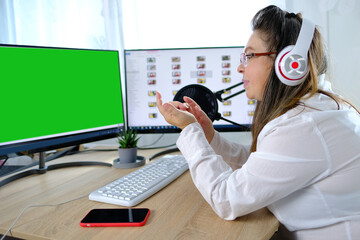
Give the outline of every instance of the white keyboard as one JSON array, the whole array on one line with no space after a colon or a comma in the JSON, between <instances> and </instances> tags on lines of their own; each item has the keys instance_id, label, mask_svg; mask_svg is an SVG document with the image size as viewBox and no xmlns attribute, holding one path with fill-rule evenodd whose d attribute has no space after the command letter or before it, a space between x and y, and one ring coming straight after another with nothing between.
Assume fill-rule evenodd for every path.
<instances>
[{"instance_id":1,"label":"white keyboard","mask_svg":"<svg viewBox=\"0 0 360 240\"><path fill-rule=\"evenodd\" d=\"M133 172L118 179L94 191L89 196L90 201L91 200L130 207L131 207L136 205L148 198L169 184L185 172L188 168L188 164L182 155L166 155L138 169Z\"/></svg>"}]
</instances>

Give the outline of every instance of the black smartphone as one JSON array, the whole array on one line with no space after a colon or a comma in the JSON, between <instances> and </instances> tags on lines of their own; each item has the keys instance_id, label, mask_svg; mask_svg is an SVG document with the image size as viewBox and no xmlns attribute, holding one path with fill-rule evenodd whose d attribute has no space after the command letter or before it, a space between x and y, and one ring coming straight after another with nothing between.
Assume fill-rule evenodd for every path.
<instances>
[{"instance_id":1,"label":"black smartphone","mask_svg":"<svg viewBox=\"0 0 360 240\"><path fill-rule=\"evenodd\" d=\"M151 211L147 208L119 208L111 209L93 209L80 221L80 226L85 227L124 227L143 226L146 222Z\"/></svg>"}]
</instances>

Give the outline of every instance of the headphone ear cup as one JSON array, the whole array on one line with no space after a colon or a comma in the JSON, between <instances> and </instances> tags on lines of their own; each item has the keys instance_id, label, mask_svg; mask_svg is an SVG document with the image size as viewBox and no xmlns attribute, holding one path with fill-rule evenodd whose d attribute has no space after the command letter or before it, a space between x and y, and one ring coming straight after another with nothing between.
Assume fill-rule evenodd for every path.
<instances>
[{"instance_id":1,"label":"headphone ear cup","mask_svg":"<svg viewBox=\"0 0 360 240\"><path fill-rule=\"evenodd\" d=\"M280 81L285 84L289 86L294 86L298 85L304 81L309 71L307 56L302 56L298 53L293 53L294 45L291 45L284 48L278 55L275 61L275 71Z\"/></svg>"}]
</instances>

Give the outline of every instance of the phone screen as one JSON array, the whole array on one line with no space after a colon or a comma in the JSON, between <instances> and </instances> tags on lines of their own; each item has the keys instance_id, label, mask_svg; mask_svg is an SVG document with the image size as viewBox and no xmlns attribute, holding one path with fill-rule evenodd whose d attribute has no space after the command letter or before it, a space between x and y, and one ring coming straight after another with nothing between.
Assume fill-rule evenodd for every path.
<instances>
[{"instance_id":1,"label":"phone screen","mask_svg":"<svg viewBox=\"0 0 360 240\"><path fill-rule=\"evenodd\" d=\"M144 225L150 213L150 210L146 208L137 208L131 209L125 208L127 209L94 209L89 212L83 219L80 223L81 226L85 226L89 227L96 226L140 226Z\"/></svg>"}]
</instances>

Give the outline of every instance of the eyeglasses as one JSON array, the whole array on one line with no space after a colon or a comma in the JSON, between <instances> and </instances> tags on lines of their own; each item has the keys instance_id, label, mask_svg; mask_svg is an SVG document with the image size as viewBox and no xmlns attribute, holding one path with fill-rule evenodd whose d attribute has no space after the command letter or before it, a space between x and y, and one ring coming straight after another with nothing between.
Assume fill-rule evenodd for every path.
<instances>
[{"instance_id":1,"label":"eyeglasses","mask_svg":"<svg viewBox=\"0 0 360 240\"><path fill-rule=\"evenodd\" d=\"M244 53L241 53L240 58L240 64L243 64L245 68L246 67L247 67L249 59L253 58L254 57L261 56L265 56L269 55L276 54L276 52L266 52L264 53L252 53L248 54Z\"/></svg>"}]
</instances>

